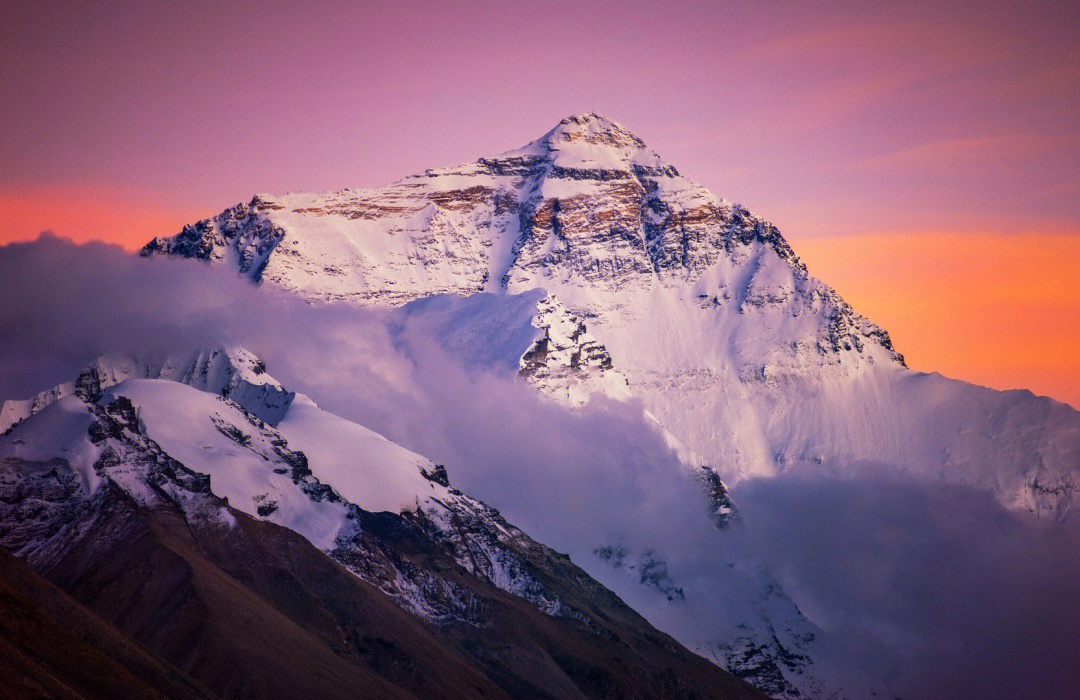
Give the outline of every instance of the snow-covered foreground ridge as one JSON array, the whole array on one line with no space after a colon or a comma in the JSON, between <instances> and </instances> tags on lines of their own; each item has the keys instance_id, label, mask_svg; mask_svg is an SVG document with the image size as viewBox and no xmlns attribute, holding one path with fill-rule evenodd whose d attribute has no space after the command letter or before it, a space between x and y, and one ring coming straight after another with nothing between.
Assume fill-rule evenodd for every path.
<instances>
[{"instance_id":1,"label":"snow-covered foreground ridge","mask_svg":"<svg viewBox=\"0 0 1080 700\"><path fill-rule=\"evenodd\" d=\"M0 504L0 544L40 566L48 565L86 537L100 536L92 523L103 484L116 486L146 509L160 506L163 498L183 508L190 520L230 523L229 512L201 494L222 498L231 509L292 529L397 600L406 610L437 623L461 621L470 602L444 590L435 572L389 564L378 557L378 539L364 538L363 513L396 513L419 523L453 551L456 561L472 573L557 617L578 615L530 569L527 560L540 553L546 560L555 555L503 520L495 510L451 487L444 468L358 425L321 410L308 398L286 389L268 373L262 361L241 346L176 353L152 362L119 355L98 358L72 380L26 401L7 402L8 410L27 409L0 437ZM573 560L652 619L661 619L692 648L759 687L785 695L822 688L813 666L815 629L775 582L725 544L732 507L716 475L673 437L659 430L685 464L697 464L712 497L710 503L694 500L693 479L676 508L688 503L701 514L695 535L720 546L701 553L714 573L687 582L667 550L636 548L620 538L589 540ZM502 329L534 348L550 343L554 359L529 377L539 389L564 400L570 352L558 348L573 336L586 345L593 343L549 298L533 295L473 297L489 315L492 302L509 301L508 308L544 309L540 328L530 314L514 314L519 326L496 314ZM452 297L408 307L395 320L402 323L455 318L446 305L461 301ZM467 304L456 311L463 318L476 318L476 309ZM691 623L703 609L710 611L708 625ZM75 517L79 527L63 527L62 522ZM576 390L595 386L587 381L573 384ZM498 352L483 361L497 363ZM646 520L643 533L656 528Z\"/></svg>"},{"instance_id":2,"label":"snow-covered foreground ridge","mask_svg":"<svg viewBox=\"0 0 1080 700\"><path fill-rule=\"evenodd\" d=\"M425 307L426 315L441 313L444 341L488 361L513 361L541 389L576 404L593 392L637 397L691 458L710 464L728 483L800 469L838 474L896 472L989 490L1008 507L1031 511L1041 517L1070 517L1080 492L1080 414L1071 407L1021 391L999 392L905 369L886 332L858 314L831 289L811 276L776 227L686 179L625 128L594 113L569 117L528 146L453 168L430 170L383 187L316 194L263 195L145 246L144 254L169 254L227 264L253 279L297 293L310 301L346 300L367 305L400 306L439 294L466 298ZM538 287L554 295L536 306L494 303L475 294L518 295ZM525 322L566 338L535 346L538 337L504 332ZM548 320L557 304L578 320L581 330Z\"/></svg>"},{"instance_id":3,"label":"snow-covered foreground ridge","mask_svg":"<svg viewBox=\"0 0 1080 700\"><path fill-rule=\"evenodd\" d=\"M101 357L68 382L31 400L32 411L0 435L0 545L45 570L55 565L79 546L115 536L100 525L118 492L142 509L178 508L193 527L235 527L237 512L291 529L413 614L436 625L489 626L487 606L444 565L428 568L399 553L400 541L418 537L450 553L453 563L481 581L527 601L547 616L592 625L591 612L579 609L582 594L625 607L563 555L552 551L506 521L498 511L452 487L445 468L361 426L320 409L310 398L284 389L251 352L236 347L177 354L153 363L122 356ZM733 596L744 607L737 616L757 619L763 605L773 613L767 631L738 624L701 651L759 686L779 691L795 691L786 674L805 684L817 684L804 649L813 639L813 628L772 582L741 571L731 573L723 588L746 587ZM669 604L683 602L683 592L668 576L662 553L628 551L616 542L586 564L619 589ZM795 651L782 671L772 659Z\"/></svg>"},{"instance_id":4,"label":"snow-covered foreground ridge","mask_svg":"<svg viewBox=\"0 0 1080 700\"><path fill-rule=\"evenodd\" d=\"M232 528L235 511L291 529L418 616L437 624L452 622L483 626L486 608L445 569L425 569L395 556L394 542L382 540L372 519L384 515L398 518L398 539L409 528L451 552L455 562L471 575L529 602L551 617L588 618L561 598L576 584L599 588L562 556L537 543L502 518L497 511L451 486L445 468L363 427L322 410L309 397L284 390L244 348L219 348L155 365L120 357L101 358L81 373L71 392L41 403L34 412L0 435L0 544L39 567L47 568L86 538L106 538L111 533L95 529L100 499L116 488L142 508L176 505L191 523L210 522ZM575 577L568 588L546 567L553 562ZM208 381L207 367L233 381ZM166 378L176 366L190 369ZM250 375L251 362L257 363L259 374Z\"/></svg>"}]
</instances>

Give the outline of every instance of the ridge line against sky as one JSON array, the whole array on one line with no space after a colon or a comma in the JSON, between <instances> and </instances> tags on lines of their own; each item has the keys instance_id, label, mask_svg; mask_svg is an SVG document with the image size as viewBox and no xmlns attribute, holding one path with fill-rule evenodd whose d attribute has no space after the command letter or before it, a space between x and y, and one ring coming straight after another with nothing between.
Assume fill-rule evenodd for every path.
<instances>
[{"instance_id":1,"label":"ridge line against sky","mask_svg":"<svg viewBox=\"0 0 1080 700\"><path fill-rule=\"evenodd\" d=\"M543 2L510 8L496 3L372 5L269 3L261 8L77 3L4 3L0 15L0 242L31 239L44 229L79 240L102 239L133 248L258 193L375 186L430 167L454 165L534 140L567 114L595 110L622 123L688 177L774 221L815 273L890 332L912 366L999 388L1026 388L1080 405L1080 137L1080 7L1074 3L785 5L678 3L663 7L630 1L618 7Z\"/></svg>"}]
</instances>

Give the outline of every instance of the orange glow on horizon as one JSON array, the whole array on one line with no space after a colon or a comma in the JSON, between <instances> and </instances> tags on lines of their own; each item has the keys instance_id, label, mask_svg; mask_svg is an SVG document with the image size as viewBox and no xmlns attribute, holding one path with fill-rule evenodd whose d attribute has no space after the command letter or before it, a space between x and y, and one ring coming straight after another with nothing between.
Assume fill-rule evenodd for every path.
<instances>
[{"instance_id":1,"label":"orange glow on horizon","mask_svg":"<svg viewBox=\"0 0 1080 700\"><path fill-rule=\"evenodd\" d=\"M136 193L106 190L83 186L0 188L0 244L34 239L46 230L79 242L103 240L135 251L155 236L176 234L185 225L206 216L205 208L180 206Z\"/></svg>"},{"instance_id":2,"label":"orange glow on horizon","mask_svg":"<svg viewBox=\"0 0 1080 700\"><path fill-rule=\"evenodd\" d=\"M910 367L1000 389L1026 388L1080 408L1080 232L1009 234L984 233L924 232L867 234L799 239L792 243L813 274L833 286L855 309L888 330L898 350L903 353Z\"/></svg>"},{"instance_id":3,"label":"orange glow on horizon","mask_svg":"<svg viewBox=\"0 0 1080 700\"><path fill-rule=\"evenodd\" d=\"M944 375L1000 389L1026 388L1080 408L1080 232L1009 234L942 231L795 237L791 244L815 275L835 288L855 309L888 330L912 369L940 372ZM208 209L171 207L128 193L100 191L82 186L0 192L0 244L32 239L45 229L78 241L103 240L135 251L156 235L169 235L208 214Z\"/></svg>"}]
</instances>

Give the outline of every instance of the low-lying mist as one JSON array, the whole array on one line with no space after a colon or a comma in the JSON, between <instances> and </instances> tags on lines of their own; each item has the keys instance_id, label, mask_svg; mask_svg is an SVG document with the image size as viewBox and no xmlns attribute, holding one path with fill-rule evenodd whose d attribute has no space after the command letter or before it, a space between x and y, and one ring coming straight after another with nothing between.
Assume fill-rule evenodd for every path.
<instances>
[{"instance_id":1,"label":"low-lying mist","mask_svg":"<svg viewBox=\"0 0 1080 700\"><path fill-rule=\"evenodd\" d=\"M706 513L702 493L637 405L600 400L573 411L542 398L509 371L488 371L444 350L421 324L403 324L386 312L336 304L314 306L244 281L226 268L182 260L142 259L107 244L79 244L45 235L34 242L0 246L0 398L24 398L72 377L102 353L119 352L143 357L217 344L241 344L265 359L269 373L288 388L309 395L327 410L359 422L448 467L451 483L499 508L510 522L572 558L656 624L693 646L730 633L743 615L751 614L756 571L769 570L852 668L860 666L895 694L916 697L1070 695L1080 683L1080 671L1070 658L1080 646L1080 541L1073 527L1007 511L979 490L919 483L870 464L843 481L805 472L743 482L733 493L742 522L722 536ZM602 544L663 557L671 580L685 592L685 600L673 602L592 554Z\"/></svg>"}]
</instances>

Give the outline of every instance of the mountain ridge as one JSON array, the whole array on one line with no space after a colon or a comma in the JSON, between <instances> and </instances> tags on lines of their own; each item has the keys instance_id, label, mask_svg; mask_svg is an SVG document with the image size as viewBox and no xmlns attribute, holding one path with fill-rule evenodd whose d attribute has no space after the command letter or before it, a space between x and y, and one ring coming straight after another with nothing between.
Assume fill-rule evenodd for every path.
<instances>
[{"instance_id":1,"label":"mountain ridge","mask_svg":"<svg viewBox=\"0 0 1080 700\"><path fill-rule=\"evenodd\" d=\"M695 278L722 257L737 255L757 243L769 249L828 311L820 341L833 349L853 347L860 353L865 342L880 346L891 360L903 363L886 332L855 313L834 291L810 278L803 263L772 224L684 178L623 126L594 113L567 117L545 135L521 148L454 167L429 170L382 187L318 194L262 195L188 227L172 238L155 238L139 252L144 255L165 254L230 263L255 281L269 281L313 300L345 299L358 302L395 305L435 293L515 292L574 277L600 288L629 284L649 287L651 275L665 285ZM752 305L784 301L769 287L773 280L765 273L744 299ZM341 220L314 226L320 217ZM303 242L288 236L303 231ZM754 276L740 282L749 288ZM311 239L316 230L324 240Z\"/></svg>"},{"instance_id":2,"label":"mountain ridge","mask_svg":"<svg viewBox=\"0 0 1080 700\"><path fill-rule=\"evenodd\" d=\"M835 478L907 478L986 491L1010 510L1064 522L1080 511L1080 413L1022 393L1003 393L908 369L886 331L860 315L827 285L813 277L773 224L685 179L624 127L593 113L571 116L527 146L457 166L425 171L382 187L277 196L263 194L145 245L141 255L189 258L223 266L257 283L293 294L310 303L376 307L391 336L416 328L466 368L515 374L542 395L575 411L600 398L634 406L675 456L672 482L692 474L701 486L700 501L676 507L705 508L712 517L709 575L679 577L680 542L636 550L617 538L590 543L591 557L575 562L612 587L631 583L647 592L634 600L648 619L661 620L695 651L776 696L878 695L885 691L855 666L841 667L822 641L828 637L748 551L742 550L737 490L740 484L790 475ZM97 387L139 397L151 408L177 392L153 381L180 381L267 413L265 429L238 415L214 423L219 434L233 436L272 461L285 458L271 447L278 440L301 445L288 431L320 411L310 399L288 393L259 372L258 358L238 360L226 351L227 362L199 359L140 365L124 378L105 370ZM389 538L401 528L441 538L455 519L482 523L459 566L494 579L508 571L489 550L491 517L465 499L431 511L398 498L384 508L403 517L387 530L379 520L364 521ZM427 601L428 572L422 567L385 590L415 614L437 620L470 607L454 596ZM74 382L0 410L15 430L87 382ZM284 496L243 490L229 496L252 517L281 518L291 509ZM378 536L363 543L361 558L342 550L354 571L383 572L401 564ZM318 529L307 516L285 524L327 550L344 530ZM415 460L424 489L443 492L446 470L418 455ZM203 458L187 434L160 436L166 451L193 462ZM314 459L301 492L326 495L318 466L342 458ZM325 476L337 500L358 502L348 490L349 475L339 470ZM542 610L561 610L561 603L541 593L532 602ZM536 594L527 577L512 584L518 593ZM409 434L386 433L408 453ZM315 456L318 439L296 449Z\"/></svg>"},{"instance_id":3,"label":"mountain ridge","mask_svg":"<svg viewBox=\"0 0 1080 700\"><path fill-rule=\"evenodd\" d=\"M205 375L183 371L173 378L111 377L116 383L82 382L74 393L47 404L0 436L0 542L77 599L217 694L289 697L305 691L346 698L361 689L379 696L594 696L612 692L642 697L669 692L709 696L754 697L751 689L663 635L565 557L532 540L489 507L451 487L445 470L354 424L324 413L307 398L297 394L273 426L227 397L252 398L234 382L205 383ZM251 359L245 350L199 352L197 358ZM114 357L94 364L87 377L105 367L146 368ZM270 376L259 376L264 385L280 386Z\"/></svg>"}]
</instances>

